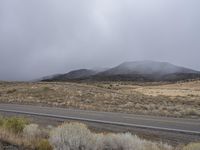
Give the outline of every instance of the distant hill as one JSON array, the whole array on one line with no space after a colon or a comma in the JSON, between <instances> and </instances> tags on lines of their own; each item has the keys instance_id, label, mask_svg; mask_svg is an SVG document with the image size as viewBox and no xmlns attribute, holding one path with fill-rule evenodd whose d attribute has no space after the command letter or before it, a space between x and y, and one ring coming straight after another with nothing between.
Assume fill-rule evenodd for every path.
<instances>
[{"instance_id":1,"label":"distant hill","mask_svg":"<svg viewBox=\"0 0 200 150\"><path fill-rule=\"evenodd\" d=\"M43 79L45 81L49 81L54 80L58 81L73 80L77 79L86 78L94 75L98 73L98 71L91 70L87 69L81 69L77 70L71 71L65 74L61 74L53 76L52 75L49 79L48 76Z\"/></svg>"},{"instance_id":2,"label":"distant hill","mask_svg":"<svg viewBox=\"0 0 200 150\"><path fill-rule=\"evenodd\" d=\"M191 79L200 78L200 72L198 71L187 68L174 65L166 62L146 61L134 61L132 62L125 62L113 68L101 71L93 70L83 69L72 71L68 73L60 75L57 75L50 78L45 78L44 81L144 81L175 81Z\"/></svg>"},{"instance_id":3,"label":"distant hill","mask_svg":"<svg viewBox=\"0 0 200 150\"><path fill-rule=\"evenodd\" d=\"M125 62L116 67L115 67L104 72L101 74L110 75L116 75L133 74L152 74L163 75L177 73L198 73L197 71L182 67L176 66L172 64L165 62L146 61L135 61L133 62Z\"/></svg>"}]
</instances>

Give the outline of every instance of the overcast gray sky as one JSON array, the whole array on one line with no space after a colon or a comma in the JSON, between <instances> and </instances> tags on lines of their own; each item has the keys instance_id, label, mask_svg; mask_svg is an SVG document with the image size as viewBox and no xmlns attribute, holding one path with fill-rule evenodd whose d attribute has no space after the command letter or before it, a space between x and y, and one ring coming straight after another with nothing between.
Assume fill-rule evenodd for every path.
<instances>
[{"instance_id":1,"label":"overcast gray sky","mask_svg":"<svg viewBox=\"0 0 200 150\"><path fill-rule=\"evenodd\" d=\"M73 69L83 68L106 67L114 66L124 61L147 60L165 61L199 70L200 68L200 0L0 0L0 80L28 80L55 73L63 73Z\"/></svg>"}]
</instances>

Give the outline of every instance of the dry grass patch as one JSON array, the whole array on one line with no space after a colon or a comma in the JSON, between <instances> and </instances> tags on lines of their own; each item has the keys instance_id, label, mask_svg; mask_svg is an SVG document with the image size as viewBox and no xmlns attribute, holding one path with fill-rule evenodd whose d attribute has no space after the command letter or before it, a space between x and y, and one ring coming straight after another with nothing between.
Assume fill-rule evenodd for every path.
<instances>
[{"instance_id":1,"label":"dry grass patch","mask_svg":"<svg viewBox=\"0 0 200 150\"><path fill-rule=\"evenodd\" d=\"M200 143L190 143L190 144L184 147L183 150L200 150Z\"/></svg>"},{"instance_id":2,"label":"dry grass patch","mask_svg":"<svg viewBox=\"0 0 200 150\"><path fill-rule=\"evenodd\" d=\"M49 135L49 134L40 129L39 130L39 126L35 124L28 124L27 120L23 118L18 117L4 118L1 117L0 134L0 141L3 141L9 143L13 145L17 145L24 148L31 149L40 149L38 148L45 145L40 143L42 141L40 140L47 139Z\"/></svg>"},{"instance_id":3,"label":"dry grass patch","mask_svg":"<svg viewBox=\"0 0 200 150\"><path fill-rule=\"evenodd\" d=\"M100 111L123 112L139 114L157 115L162 116L185 117L200 117L200 81L192 81L190 82L176 83L172 84L150 83L137 84L130 82L122 82L94 83L80 83L54 82L50 83L46 82L38 83L5 83L7 82L0 83L0 102L7 103L31 104L71 108L93 110Z\"/></svg>"}]
</instances>

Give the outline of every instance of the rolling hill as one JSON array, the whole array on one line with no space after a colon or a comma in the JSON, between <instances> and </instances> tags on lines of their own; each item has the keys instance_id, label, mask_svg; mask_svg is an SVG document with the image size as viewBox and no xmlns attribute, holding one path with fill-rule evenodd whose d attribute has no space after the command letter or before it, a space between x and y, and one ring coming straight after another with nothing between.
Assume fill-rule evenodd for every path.
<instances>
[{"instance_id":1,"label":"rolling hill","mask_svg":"<svg viewBox=\"0 0 200 150\"><path fill-rule=\"evenodd\" d=\"M174 65L166 62L146 61L134 61L130 62L125 62L117 66L103 71L99 71L86 69L75 70L65 74L57 75L53 76L49 78L45 77L43 81L143 81L147 81L151 82L156 81L175 81L191 79L200 78L200 72L198 71L187 68Z\"/></svg>"}]
</instances>

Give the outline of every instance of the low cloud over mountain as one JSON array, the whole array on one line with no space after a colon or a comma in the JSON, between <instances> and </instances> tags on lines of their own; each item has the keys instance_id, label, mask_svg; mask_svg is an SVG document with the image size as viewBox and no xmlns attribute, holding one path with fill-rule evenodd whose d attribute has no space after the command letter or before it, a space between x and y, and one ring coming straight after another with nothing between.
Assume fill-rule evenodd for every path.
<instances>
[{"instance_id":1,"label":"low cloud over mountain","mask_svg":"<svg viewBox=\"0 0 200 150\"><path fill-rule=\"evenodd\" d=\"M65 74L57 75L54 76L49 78L45 77L44 81L93 81L174 81L190 79L199 78L200 76L200 72L198 71L187 68L174 65L166 62L146 61L135 61L131 62L125 62L113 68L108 69L104 71L100 71L84 69L76 70L70 72Z\"/></svg>"}]
</instances>

